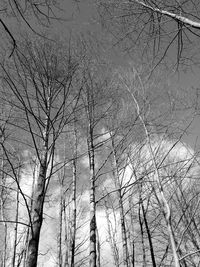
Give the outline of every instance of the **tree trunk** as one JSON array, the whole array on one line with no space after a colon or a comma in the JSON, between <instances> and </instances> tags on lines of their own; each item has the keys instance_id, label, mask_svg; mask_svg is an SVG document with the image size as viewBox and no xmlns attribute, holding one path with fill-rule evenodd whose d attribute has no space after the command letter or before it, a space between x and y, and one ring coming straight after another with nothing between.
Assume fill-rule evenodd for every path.
<instances>
[{"instance_id":1,"label":"tree trunk","mask_svg":"<svg viewBox=\"0 0 200 267\"><path fill-rule=\"evenodd\" d=\"M109 216L109 212L106 201L103 203L105 203L105 207L106 215L108 230L109 241L113 257L114 261L114 265L117 267L119 267L119 257L116 245L116 241L112 232L110 222Z\"/></svg>"},{"instance_id":2,"label":"tree trunk","mask_svg":"<svg viewBox=\"0 0 200 267\"><path fill-rule=\"evenodd\" d=\"M89 151L90 171L90 267L96 267L96 210L95 191L95 171L94 154L93 135L93 131L91 126L90 124L90 128L89 145Z\"/></svg>"},{"instance_id":3,"label":"tree trunk","mask_svg":"<svg viewBox=\"0 0 200 267\"><path fill-rule=\"evenodd\" d=\"M43 159L41 163L38 180L38 182L36 186L33 207L32 224L29 242L28 245L27 259L26 263L26 267L36 267L37 265L38 251L39 244L40 232L43 220L43 211L45 187L46 171L47 171L46 162L47 154L46 151Z\"/></svg>"},{"instance_id":4,"label":"tree trunk","mask_svg":"<svg viewBox=\"0 0 200 267\"><path fill-rule=\"evenodd\" d=\"M59 225L58 242L58 266L61 267L62 267L62 259L63 261L62 256L62 234L63 224L62 226L63 218L63 185L64 187L63 182L63 177L61 177L60 192L59 215Z\"/></svg>"},{"instance_id":5,"label":"tree trunk","mask_svg":"<svg viewBox=\"0 0 200 267\"><path fill-rule=\"evenodd\" d=\"M154 251L153 246L152 239L149 227L147 218L145 208L144 210L144 206L142 198L140 197L141 204L143 215L143 217L145 225L146 230L149 243L150 251L152 262L152 266L155 267L156 267L156 264Z\"/></svg>"},{"instance_id":6,"label":"tree trunk","mask_svg":"<svg viewBox=\"0 0 200 267\"><path fill-rule=\"evenodd\" d=\"M144 238L143 223L141 216L141 204L139 201L139 209L138 207L139 211L138 209L139 221L140 229L141 233L142 249L143 252L142 255L143 260L142 265L144 267L146 266L146 254L145 249Z\"/></svg>"},{"instance_id":7,"label":"tree trunk","mask_svg":"<svg viewBox=\"0 0 200 267\"><path fill-rule=\"evenodd\" d=\"M67 267L69 266L69 239L68 235L69 237L68 225L67 214L66 207L67 205L65 200L64 199L63 207L64 217L65 233L65 257L64 266Z\"/></svg>"},{"instance_id":8,"label":"tree trunk","mask_svg":"<svg viewBox=\"0 0 200 267\"><path fill-rule=\"evenodd\" d=\"M96 231L97 243L97 267L101 267L101 253L100 242L98 230L96 227Z\"/></svg>"},{"instance_id":9,"label":"tree trunk","mask_svg":"<svg viewBox=\"0 0 200 267\"><path fill-rule=\"evenodd\" d=\"M112 133L110 133L112 145L113 157L112 163L113 167L114 180L115 186L117 190L119 206L120 218L121 231L122 237L123 255L123 265L128 267L129 265L129 257L128 248L126 231L125 218L123 203L123 199L121 187L120 183L119 170L118 162L115 147L114 138L112 135Z\"/></svg>"},{"instance_id":10,"label":"tree trunk","mask_svg":"<svg viewBox=\"0 0 200 267\"><path fill-rule=\"evenodd\" d=\"M135 236L134 231L135 233L134 228L135 223L134 218L134 209L133 198L132 193L129 197L129 201L130 217L130 224L131 224L129 229L130 235L129 243L131 254L129 255L130 257L130 265L131 267L135 267L135 245L134 234Z\"/></svg>"},{"instance_id":11,"label":"tree trunk","mask_svg":"<svg viewBox=\"0 0 200 267\"><path fill-rule=\"evenodd\" d=\"M15 267L16 254L17 246L18 230L18 225L19 209L19 190L17 187L16 198L16 208L15 223L15 227L14 231L15 231L14 237L13 252L12 262L12 266ZM20 169L16 178L19 182Z\"/></svg>"},{"instance_id":12,"label":"tree trunk","mask_svg":"<svg viewBox=\"0 0 200 267\"><path fill-rule=\"evenodd\" d=\"M5 180L6 178L4 172L4 157L2 154L1 168L2 172L1 170L0 185L0 191L1 189L0 196L0 215L1 213L0 219L2 220L4 228L3 227L4 234L3 232L4 242L4 246L2 256L2 267L6 267L7 261L7 248L8 228L5 216L5 206L4 208L5 202L5 194L4 190L6 181Z\"/></svg>"},{"instance_id":13,"label":"tree trunk","mask_svg":"<svg viewBox=\"0 0 200 267\"><path fill-rule=\"evenodd\" d=\"M178 256L174 234L172 229L171 218L171 211L167 198L166 199L159 172L155 158L155 155L151 145L151 141L150 134L147 127L146 123L141 113L140 107L137 100L135 96L131 90L132 89L128 87L126 83L124 84L127 90L130 94L133 100L137 114L143 126L145 133L147 141L149 153L151 158L154 170L154 174L155 180L157 184L159 197L157 197L157 199L161 207L167 227L169 237L174 259L175 267L180 267L179 257Z\"/></svg>"},{"instance_id":14,"label":"tree trunk","mask_svg":"<svg viewBox=\"0 0 200 267\"><path fill-rule=\"evenodd\" d=\"M86 107L85 105L87 116L87 121L88 125L87 132L88 158L89 157L90 179L90 247L89 266L92 267L96 267L97 265L97 252L96 245L97 241L96 234L96 204L95 195L96 191L95 184L96 177L95 172L95 157L94 136L94 105L95 107L94 101L93 88L88 86L86 86Z\"/></svg>"},{"instance_id":15,"label":"tree trunk","mask_svg":"<svg viewBox=\"0 0 200 267\"><path fill-rule=\"evenodd\" d=\"M70 266L73 267L74 267L75 261L75 248L76 242L75 244L76 232L76 213L77 215L76 208L76 161L77 160L73 159L73 172L72 195L72 210L73 208L72 215L72 223L71 227L70 246Z\"/></svg>"},{"instance_id":16,"label":"tree trunk","mask_svg":"<svg viewBox=\"0 0 200 267\"><path fill-rule=\"evenodd\" d=\"M31 230L28 245L27 258L26 263L26 267L36 267L37 265L38 253L39 243L40 233L42 225L43 219L43 210L45 195L46 176L48 164L48 150L49 128L49 123L50 125L49 118L50 118L49 113L49 98L47 101L47 114L45 124L45 128L43 134L43 145L41 153L40 160L39 158L40 163L38 179L37 178L34 194L34 198L32 212Z\"/></svg>"},{"instance_id":17,"label":"tree trunk","mask_svg":"<svg viewBox=\"0 0 200 267\"><path fill-rule=\"evenodd\" d=\"M29 208L30 209L30 213L32 214L33 206L34 190L36 177L36 173L37 165L35 161L32 163L34 164L33 175L33 179L31 191L31 196ZM30 227L28 227L25 240L25 245L23 259L24 257L23 262L23 267L26 267L26 263L28 247L27 247L29 239L31 229L31 222L29 222L29 225Z\"/></svg>"},{"instance_id":18,"label":"tree trunk","mask_svg":"<svg viewBox=\"0 0 200 267\"><path fill-rule=\"evenodd\" d=\"M72 218L71 232L70 253L71 267L74 267L75 265L75 251L76 241L75 243L76 237L76 225L77 215L76 200L76 196L77 178L77 132L75 122L74 120L74 149L72 165L73 172L72 191L72 207L73 211ZM76 118L73 119L76 120Z\"/></svg>"}]
</instances>

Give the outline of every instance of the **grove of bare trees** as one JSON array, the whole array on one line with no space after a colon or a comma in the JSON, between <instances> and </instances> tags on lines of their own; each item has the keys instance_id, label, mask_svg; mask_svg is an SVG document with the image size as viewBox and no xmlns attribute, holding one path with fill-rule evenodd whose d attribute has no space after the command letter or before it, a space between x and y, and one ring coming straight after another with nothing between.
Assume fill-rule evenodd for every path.
<instances>
[{"instance_id":1,"label":"grove of bare trees","mask_svg":"<svg viewBox=\"0 0 200 267\"><path fill-rule=\"evenodd\" d=\"M3 38L0 43L0 208L0 267L38 267L42 266L55 267L95 266L158 267L166 266L187 267L200 265L200 186L199 182L200 166L198 133L194 133L194 128L199 133L199 90L197 86L198 78L193 79L194 75L199 72L199 49L200 9L198 1L137 1L98 1L59 3L55 1L2 1L0 24ZM183 85L187 79L187 88Z\"/></svg>"}]
</instances>

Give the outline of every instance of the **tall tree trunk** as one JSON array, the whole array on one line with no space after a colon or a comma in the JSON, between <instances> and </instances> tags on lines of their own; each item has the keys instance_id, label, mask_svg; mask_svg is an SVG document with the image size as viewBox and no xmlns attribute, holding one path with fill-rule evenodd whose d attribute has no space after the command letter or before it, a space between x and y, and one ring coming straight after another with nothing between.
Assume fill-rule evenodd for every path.
<instances>
[{"instance_id":1,"label":"tall tree trunk","mask_svg":"<svg viewBox=\"0 0 200 267\"><path fill-rule=\"evenodd\" d=\"M141 122L144 129L147 141L150 158L152 162L154 170L154 174L155 180L157 184L158 190L158 195L157 199L159 203L163 213L167 228L169 237L174 259L175 267L181 267L180 264L176 246L175 238L174 235L171 222L171 211L170 206L166 197L164 191L160 176L158 167L155 159L155 155L153 150L152 148L150 134L147 127L145 120L141 114L142 114L137 100L134 94L126 83L124 83L125 86L127 90L130 94L133 100L138 117ZM140 78L138 74L138 77L141 83L142 83ZM140 85L143 87L143 84Z\"/></svg>"},{"instance_id":2,"label":"tall tree trunk","mask_svg":"<svg viewBox=\"0 0 200 267\"><path fill-rule=\"evenodd\" d=\"M77 180L77 148L78 142L77 137L76 120L75 113L74 116L74 126L73 124L74 130L73 128L74 145L73 150L74 150L73 154L72 169L73 173L72 188L72 221L71 228L70 247L70 262L71 260L70 266L73 267L75 266L75 259L76 233L76 225L77 215L76 198Z\"/></svg>"},{"instance_id":3,"label":"tall tree trunk","mask_svg":"<svg viewBox=\"0 0 200 267\"><path fill-rule=\"evenodd\" d=\"M45 191L45 184L47 168L46 164L47 160L47 149L42 156L41 159L39 174L37 184L35 189L32 216L32 223L30 237L28 245L26 267L36 267L37 265L38 252L40 233L41 228L43 220L43 209L44 201L45 195L44 197ZM45 144L45 148L46 150L46 146Z\"/></svg>"},{"instance_id":4,"label":"tall tree trunk","mask_svg":"<svg viewBox=\"0 0 200 267\"><path fill-rule=\"evenodd\" d=\"M0 205L1 219L3 223L4 229L4 235L3 233L4 239L4 246L2 256L2 267L6 267L7 257L7 240L8 228L5 216L4 208L5 202L5 191L4 193L5 185L5 178L6 180L4 173L4 158L2 155L1 168L1 175L0 179L1 179L0 187L1 191L0 200Z\"/></svg>"},{"instance_id":5,"label":"tall tree trunk","mask_svg":"<svg viewBox=\"0 0 200 267\"><path fill-rule=\"evenodd\" d=\"M151 256L152 262L152 266L155 267L156 267L155 255L154 252L152 240L150 231L146 215L146 212L145 211L143 202L141 202L141 204L143 215L145 226L147 233L149 244Z\"/></svg>"},{"instance_id":6,"label":"tall tree trunk","mask_svg":"<svg viewBox=\"0 0 200 267\"><path fill-rule=\"evenodd\" d=\"M62 267L62 260L63 262L62 253L62 237L63 221L63 201L64 203L63 196L63 186L64 188L63 182L63 178L64 177L60 177L61 181L60 188L60 195L59 216L59 225L58 242L58 266L61 267ZM62 174L60 175L62 176Z\"/></svg>"},{"instance_id":7,"label":"tall tree trunk","mask_svg":"<svg viewBox=\"0 0 200 267\"><path fill-rule=\"evenodd\" d=\"M101 251L100 242L98 230L96 227L96 231L97 243L97 267L101 267Z\"/></svg>"},{"instance_id":8,"label":"tall tree trunk","mask_svg":"<svg viewBox=\"0 0 200 267\"><path fill-rule=\"evenodd\" d=\"M119 257L116 245L116 241L114 237L114 234L112 233L110 220L109 217L109 212L108 207L106 201L104 202L105 204L105 209L107 222L108 230L109 241L113 257L114 261L114 265L117 267L119 267Z\"/></svg>"},{"instance_id":9,"label":"tall tree trunk","mask_svg":"<svg viewBox=\"0 0 200 267\"><path fill-rule=\"evenodd\" d=\"M120 181L119 166L115 147L114 138L112 134L113 133L110 133L112 146L113 156L112 164L113 166L114 181L116 189L117 189L118 199L119 205L120 219L121 231L122 237L123 255L123 265L128 267L129 265L129 257L128 248L126 231L125 218L124 210L123 201L122 191Z\"/></svg>"},{"instance_id":10,"label":"tall tree trunk","mask_svg":"<svg viewBox=\"0 0 200 267\"><path fill-rule=\"evenodd\" d=\"M28 245L27 258L26 263L26 267L36 267L37 265L38 253L40 233L42 225L43 219L43 210L45 195L46 176L48 164L48 148L49 134L50 116L49 112L50 108L50 100L48 97L47 102L47 114L45 123L45 127L43 133L43 144L41 152L39 162L40 160L39 173L34 192L34 198L32 212L31 231L29 240Z\"/></svg>"},{"instance_id":11,"label":"tall tree trunk","mask_svg":"<svg viewBox=\"0 0 200 267\"><path fill-rule=\"evenodd\" d=\"M29 207L31 215L32 214L33 206L34 191L35 185L37 164L36 161L33 161L34 166L33 173L33 180L31 190L31 195ZM30 234L31 224L31 222L29 222L29 225L30 227L27 228L27 231L25 239L25 245L23 259L23 267L26 267L26 263L28 247L27 247L29 239Z\"/></svg>"},{"instance_id":12,"label":"tall tree trunk","mask_svg":"<svg viewBox=\"0 0 200 267\"><path fill-rule=\"evenodd\" d=\"M129 229L130 235L129 244L131 253L130 258L130 266L135 267L135 247L134 232L135 232L134 229L135 222L134 219L134 206L132 193L129 197L129 201L130 217L130 222L131 224Z\"/></svg>"},{"instance_id":13,"label":"tall tree trunk","mask_svg":"<svg viewBox=\"0 0 200 267\"><path fill-rule=\"evenodd\" d=\"M92 267L96 267L97 265L97 260L96 239L97 241L96 234L96 204L95 195L96 191L95 184L96 177L95 172L95 157L94 136L94 103L93 88L86 87L86 93L87 101L86 110L88 122L88 130L87 135L88 153L89 160L90 176L90 259L89 266Z\"/></svg>"},{"instance_id":14,"label":"tall tree trunk","mask_svg":"<svg viewBox=\"0 0 200 267\"><path fill-rule=\"evenodd\" d=\"M75 261L75 248L76 242L75 244L76 232L76 219L77 215L76 202L76 159L73 159L73 174L72 191L72 210L73 208L72 214L73 212L72 217L71 234L70 249L70 253L71 267L74 267Z\"/></svg>"},{"instance_id":15,"label":"tall tree trunk","mask_svg":"<svg viewBox=\"0 0 200 267\"><path fill-rule=\"evenodd\" d=\"M150 252L152 261L152 266L155 267L156 267L155 255L154 252L152 239L148 223L147 217L146 215L147 211L145 211L143 200L141 195L142 189L142 185L141 183L140 194L140 202L142 210L144 222L146 230L149 243Z\"/></svg>"},{"instance_id":16,"label":"tall tree trunk","mask_svg":"<svg viewBox=\"0 0 200 267\"><path fill-rule=\"evenodd\" d=\"M68 267L69 265L69 238L68 223L67 214L66 207L67 205L65 200L64 198L63 207L64 217L65 233L65 256L64 267Z\"/></svg>"},{"instance_id":17,"label":"tall tree trunk","mask_svg":"<svg viewBox=\"0 0 200 267\"><path fill-rule=\"evenodd\" d=\"M139 211L138 209L139 221L140 228L141 234L142 248L143 254L142 252L143 264L142 262L143 265L141 266L145 267L146 265L146 254L145 250L144 237L143 225L143 221L141 215L141 204L139 201L139 209L138 207Z\"/></svg>"},{"instance_id":18,"label":"tall tree trunk","mask_svg":"<svg viewBox=\"0 0 200 267\"><path fill-rule=\"evenodd\" d=\"M19 190L17 187L16 198L16 209L15 222L15 226L14 233L15 231L14 237L13 252L12 262L12 266L15 267L16 254L17 246L18 230L18 225L19 209ZM18 179L19 182L20 170L20 166L18 172L16 179Z\"/></svg>"},{"instance_id":19,"label":"tall tree trunk","mask_svg":"<svg viewBox=\"0 0 200 267\"><path fill-rule=\"evenodd\" d=\"M90 267L96 267L96 257L97 259L96 250L96 210L95 191L95 170L94 153L93 134L93 130L90 122L89 124L89 131L90 131L89 135L88 146L89 153L90 171Z\"/></svg>"}]
</instances>

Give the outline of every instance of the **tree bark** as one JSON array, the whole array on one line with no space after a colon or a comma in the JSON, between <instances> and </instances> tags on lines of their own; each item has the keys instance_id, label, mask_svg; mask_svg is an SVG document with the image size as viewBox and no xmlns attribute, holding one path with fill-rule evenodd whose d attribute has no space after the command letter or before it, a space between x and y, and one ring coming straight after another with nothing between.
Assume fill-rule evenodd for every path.
<instances>
[{"instance_id":1,"label":"tree bark","mask_svg":"<svg viewBox=\"0 0 200 267\"><path fill-rule=\"evenodd\" d=\"M144 235L143 226L143 222L141 216L141 203L139 203L138 213L139 217L139 222L141 235L142 249L142 253L143 251L142 256L143 260L142 265L144 267L146 266L146 254L144 240Z\"/></svg>"},{"instance_id":2,"label":"tree bark","mask_svg":"<svg viewBox=\"0 0 200 267\"><path fill-rule=\"evenodd\" d=\"M75 122L74 123L74 152L72 164L73 175L72 188L72 207L73 211L72 218L71 232L70 253L70 258L71 262L70 266L73 267L75 266L75 257L76 235L76 225L77 215L76 200L76 196L77 178L77 134Z\"/></svg>"},{"instance_id":3,"label":"tree bark","mask_svg":"<svg viewBox=\"0 0 200 267\"><path fill-rule=\"evenodd\" d=\"M0 209L1 219L3 223L4 229L4 235L3 233L4 241L4 245L2 259L2 267L6 267L7 257L7 252L8 254L7 247L7 240L8 228L5 216L5 211L4 213L5 206L4 208L5 202L5 194L4 189L5 183L4 166L4 156L2 156L1 167L1 175L0 180L1 178L0 185L1 189L0 196Z\"/></svg>"},{"instance_id":4,"label":"tree bark","mask_svg":"<svg viewBox=\"0 0 200 267\"><path fill-rule=\"evenodd\" d=\"M39 243L40 233L42 225L43 219L43 210L45 195L46 176L48 164L48 150L49 130L50 118L49 114L50 106L50 100L48 97L47 102L47 113L44 132L43 133L43 145L41 153L40 160L39 158L40 163L38 179L37 178L34 194L34 198L32 212L31 230L30 237L28 244L27 258L26 263L26 267L35 267L37 266L38 254Z\"/></svg>"},{"instance_id":5,"label":"tree bark","mask_svg":"<svg viewBox=\"0 0 200 267\"><path fill-rule=\"evenodd\" d=\"M62 225L63 219L63 186L64 188L63 181L63 177L61 177L60 192L59 215L59 225L58 242L58 266L61 267L62 267L62 263L63 259L62 254L62 235L63 223Z\"/></svg>"},{"instance_id":6,"label":"tree bark","mask_svg":"<svg viewBox=\"0 0 200 267\"><path fill-rule=\"evenodd\" d=\"M43 211L45 187L45 183L47 167L46 166L47 153L45 151L45 155L43 157L41 164L39 173L38 182L36 186L33 206L32 227L30 235L31 235L30 239L29 239L27 256L26 267L35 267L37 266L38 252L40 233L43 220Z\"/></svg>"},{"instance_id":7,"label":"tree bark","mask_svg":"<svg viewBox=\"0 0 200 267\"><path fill-rule=\"evenodd\" d=\"M169 17L175 20L175 21L179 21L181 23L187 26L189 26L196 29L200 29L200 23L197 21L192 20L182 15L167 11L168 10L161 9L155 6L151 6L151 5L145 3L145 2L138 0L133 1L144 7L156 13L158 13L165 16Z\"/></svg>"},{"instance_id":8,"label":"tree bark","mask_svg":"<svg viewBox=\"0 0 200 267\"><path fill-rule=\"evenodd\" d=\"M146 230L149 243L150 252L152 261L152 266L155 267L156 267L155 255L154 252L152 239L151 234L149 227L147 218L146 214L147 212L145 210L143 200L141 194L142 190L142 186L141 184L140 200L143 216L145 226Z\"/></svg>"},{"instance_id":9,"label":"tree bark","mask_svg":"<svg viewBox=\"0 0 200 267\"><path fill-rule=\"evenodd\" d=\"M12 266L15 267L16 253L17 249L17 245L18 231L18 225L19 209L19 190L17 187L16 198L16 208L15 223L15 227L14 232L15 230L14 238L13 253L12 262ZM18 174L16 178L17 179L19 180L20 172L20 168L19 166Z\"/></svg>"},{"instance_id":10,"label":"tree bark","mask_svg":"<svg viewBox=\"0 0 200 267\"><path fill-rule=\"evenodd\" d=\"M90 123L90 127L89 146L89 151L90 171L90 267L96 267L96 259L97 257L96 252L97 254L96 247L96 210L95 191L95 171L94 152L93 135L93 131Z\"/></svg>"},{"instance_id":11,"label":"tree bark","mask_svg":"<svg viewBox=\"0 0 200 267\"><path fill-rule=\"evenodd\" d=\"M96 192L95 183L96 178L95 171L95 157L94 136L94 103L93 88L89 88L87 85L86 92L87 103L86 110L88 122L88 131L87 135L88 153L89 160L90 176L90 255L90 259L89 266L92 267L96 267L97 265L97 248L96 227L96 201L95 196Z\"/></svg>"},{"instance_id":12,"label":"tree bark","mask_svg":"<svg viewBox=\"0 0 200 267\"><path fill-rule=\"evenodd\" d=\"M114 138L112 135L112 133L110 133L112 146L113 156L112 164L113 166L114 181L116 189L117 189L118 199L119 205L120 219L121 231L122 237L123 255L123 265L128 267L129 265L129 255L128 248L126 231L125 218L124 210L123 201L122 191L120 183L119 170L118 162L116 152L114 140Z\"/></svg>"}]
</instances>

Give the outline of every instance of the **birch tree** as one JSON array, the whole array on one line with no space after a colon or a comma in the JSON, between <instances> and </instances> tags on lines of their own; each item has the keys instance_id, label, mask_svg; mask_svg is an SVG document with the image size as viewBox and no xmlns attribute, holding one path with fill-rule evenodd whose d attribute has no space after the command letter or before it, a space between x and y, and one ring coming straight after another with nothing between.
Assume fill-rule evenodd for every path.
<instances>
[{"instance_id":1,"label":"birch tree","mask_svg":"<svg viewBox=\"0 0 200 267\"><path fill-rule=\"evenodd\" d=\"M97 229L96 214L97 206L96 199L99 194L98 187L101 180L99 176L102 176L101 172L104 168L105 164L108 161L107 154L103 156L103 160L100 160L101 150L104 145L104 140L101 140L101 132L103 125L104 119L108 116L108 112L110 107L110 101L111 97L108 90L108 86L110 78L106 70L110 68L105 63L104 61L102 65L95 61L88 58L83 69L83 87L81 97L81 104L85 110L83 120L86 123L79 122L82 126L83 132L86 136L87 140L87 150L89 162L90 200L90 266L95 266L99 265L100 259L100 242L97 236Z\"/></svg>"},{"instance_id":2,"label":"birch tree","mask_svg":"<svg viewBox=\"0 0 200 267\"><path fill-rule=\"evenodd\" d=\"M141 123L145 135L143 141L145 142L147 157L144 154L143 157L150 160L150 167L149 171L152 172L152 175L145 174L147 177L147 183L150 183L152 190L151 194L153 194L160 208L161 214L163 215L166 225L166 229L167 229L174 261L174 266L181 266L181 259L180 252L177 246L177 231L175 235L174 226L172 222L172 218L173 202L171 198L168 194L168 182L173 188L173 192L177 192L177 185L173 184L173 174L169 179L164 180L165 175L164 172L166 165L166 160L175 147L181 139L185 131L177 138L168 150L166 150L165 155L163 155L161 160L159 160L159 151L163 150L160 148L164 146L162 145L155 150L155 145L152 140L153 123L150 123L151 119L152 118L146 117L150 115L145 110L145 106L141 104L142 102L140 97L145 97L143 92L147 93L143 86L141 78L139 78L141 85L142 89L140 94L136 94L138 89L130 80L136 78L136 76L130 77L129 75L130 81L126 75L122 75L120 79L125 88L132 98L133 102L135 106L135 110ZM142 212L144 216L144 221L148 237L149 244L151 248L151 252L152 264L155 265L154 253L152 250L152 239L150 235L148 224L144 208L143 201L140 196L139 204L140 203ZM141 213L140 215L140 220L141 230L143 234L143 224L141 220ZM190 161L193 156L191 153L191 157L185 159L186 162ZM169 169L174 169L170 162L169 164ZM176 167L178 168L179 163L176 161ZM146 172L145 165L144 166L144 172ZM151 195L149 197L152 199ZM138 179L136 174L137 181ZM133 171L135 170L133 167ZM146 257L144 260L146 261Z\"/></svg>"},{"instance_id":3,"label":"birch tree","mask_svg":"<svg viewBox=\"0 0 200 267\"><path fill-rule=\"evenodd\" d=\"M86 107L87 125L87 134L88 156L89 160L90 176L90 263L90 267L96 267L97 265L97 246L96 227L97 229L96 222L96 189L96 185L95 164L95 157L94 136L94 128L95 122L94 113L95 105L94 94L95 94L93 86L93 82L90 75L86 78L86 84L85 88L86 90L85 94L86 102L85 109Z\"/></svg>"},{"instance_id":4,"label":"birch tree","mask_svg":"<svg viewBox=\"0 0 200 267\"><path fill-rule=\"evenodd\" d=\"M31 211L30 228L31 229L29 237L26 264L26 266L37 266L38 253L40 233L42 225L45 197L54 169L54 161L56 141L62 131L64 126L71 120L71 114L67 108L71 100L76 97L71 95L73 77L78 65L76 60L72 59L71 53L63 55L63 45L53 46L38 39L38 44L27 41L15 55L12 63L9 67L4 64L0 64L4 73L4 83L7 88L9 97L12 100L4 99L10 104L22 115L19 121L23 127L16 123L16 127L29 134L32 149L35 153L39 164L38 176L33 196L33 207Z\"/></svg>"}]
</instances>

